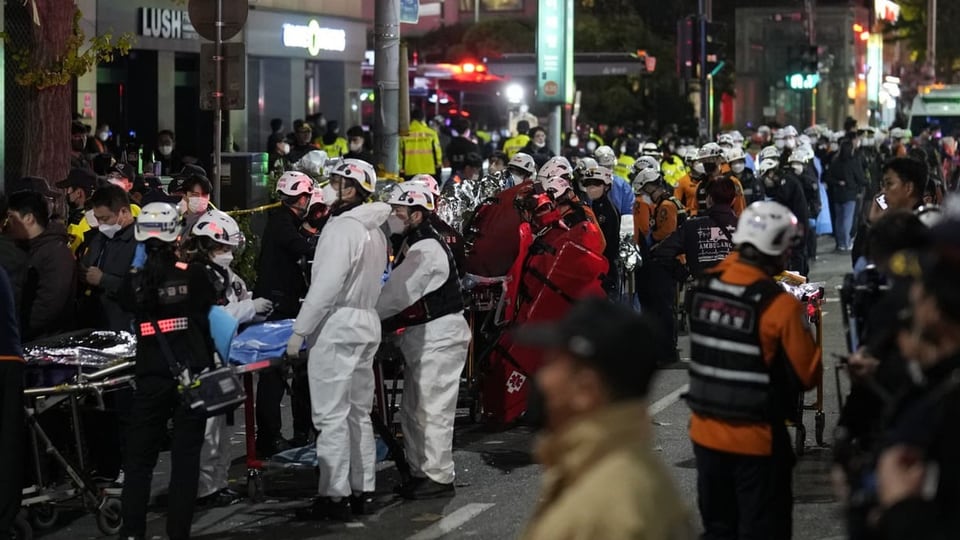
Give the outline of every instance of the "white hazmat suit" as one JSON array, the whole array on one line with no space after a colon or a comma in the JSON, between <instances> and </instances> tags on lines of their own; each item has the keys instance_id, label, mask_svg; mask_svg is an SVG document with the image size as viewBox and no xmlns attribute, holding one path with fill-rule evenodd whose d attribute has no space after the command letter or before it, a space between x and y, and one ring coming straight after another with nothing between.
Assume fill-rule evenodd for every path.
<instances>
[{"instance_id":1,"label":"white hazmat suit","mask_svg":"<svg viewBox=\"0 0 960 540\"><path fill-rule=\"evenodd\" d=\"M387 260L387 240L381 228L392 210L387 204L377 202L361 205L330 218L319 238L312 267L311 285L293 327L295 333L305 337L309 344L308 375L314 426L319 432L316 442L320 476L319 496L342 497L374 491L376 450L370 415L374 396L373 360L381 340L380 320L375 309Z\"/></svg>"},{"instance_id":2,"label":"white hazmat suit","mask_svg":"<svg viewBox=\"0 0 960 540\"><path fill-rule=\"evenodd\" d=\"M455 473L452 449L455 415L460 378L466 359L471 333L462 310L422 324L407 327L400 338L399 345L405 359L404 388L401 403L401 426L403 431L405 455L414 477L427 478L441 484L453 484ZM377 305L378 314L384 320L401 312L428 294L442 287L450 275L450 265L447 253L438 240L426 238L412 244L401 263L394 269L384 287Z\"/></svg>"}]
</instances>

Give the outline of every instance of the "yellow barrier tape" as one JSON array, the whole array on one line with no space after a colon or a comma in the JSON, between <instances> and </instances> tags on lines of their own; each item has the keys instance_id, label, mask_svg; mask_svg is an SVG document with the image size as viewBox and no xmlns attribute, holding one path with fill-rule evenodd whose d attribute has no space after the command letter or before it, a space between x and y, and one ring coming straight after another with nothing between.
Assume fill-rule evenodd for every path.
<instances>
[{"instance_id":1,"label":"yellow barrier tape","mask_svg":"<svg viewBox=\"0 0 960 540\"><path fill-rule=\"evenodd\" d=\"M276 202L250 209L236 210L225 212L229 215L233 217L258 213L266 211L278 207L282 204L280 202Z\"/></svg>"}]
</instances>

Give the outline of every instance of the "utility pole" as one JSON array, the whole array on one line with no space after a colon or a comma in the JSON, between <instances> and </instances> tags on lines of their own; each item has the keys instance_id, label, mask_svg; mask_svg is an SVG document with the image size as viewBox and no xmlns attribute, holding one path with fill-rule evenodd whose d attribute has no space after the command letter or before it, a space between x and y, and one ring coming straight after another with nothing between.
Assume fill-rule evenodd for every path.
<instances>
[{"instance_id":1,"label":"utility pole","mask_svg":"<svg viewBox=\"0 0 960 540\"><path fill-rule=\"evenodd\" d=\"M708 137L709 114L708 97L707 87L708 87L706 64L707 53L706 48L707 41L706 37L709 17L706 4L707 0L698 0L699 43L699 72L700 94L700 113L699 124L701 137Z\"/></svg>"},{"instance_id":2,"label":"utility pole","mask_svg":"<svg viewBox=\"0 0 960 540\"><path fill-rule=\"evenodd\" d=\"M221 172L222 158L223 94L223 64L224 60L223 51L223 37L222 32L224 24L223 17L223 0L216 0L215 37L215 54L214 58L215 72L214 111L214 156L212 185L213 189L212 197L215 205L221 205Z\"/></svg>"},{"instance_id":3,"label":"utility pole","mask_svg":"<svg viewBox=\"0 0 960 540\"><path fill-rule=\"evenodd\" d=\"M937 0L928 0L927 17L927 62L934 76L934 82L936 79L936 37L937 30L936 26L937 16Z\"/></svg>"},{"instance_id":4,"label":"utility pole","mask_svg":"<svg viewBox=\"0 0 960 540\"><path fill-rule=\"evenodd\" d=\"M375 25L374 32L375 58L374 75L376 112L375 117L375 149L377 161L385 171L393 173L398 172L399 88L399 48L400 43L399 28L399 0L377 0L375 12Z\"/></svg>"},{"instance_id":5,"label":"utility pole","mask_svg":"<svg viewBox=\"0 0 960 540\"><path fill-rule=\"evenodd\" d=\"M815 24L815 0L804 0L806 12L807 22L808 44L812 47L816 45ZM807 125L812 126L816 124L816 101L818 92L816 88L812 88L809 95L810 103L810 120Z\"/></svg>"}]
</instances>

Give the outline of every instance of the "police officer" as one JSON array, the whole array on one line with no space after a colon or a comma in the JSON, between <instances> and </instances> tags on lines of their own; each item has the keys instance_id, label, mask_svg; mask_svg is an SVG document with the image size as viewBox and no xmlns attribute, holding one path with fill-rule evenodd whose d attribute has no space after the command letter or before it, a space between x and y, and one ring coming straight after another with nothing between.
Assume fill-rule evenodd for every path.
<instances>
[{"instance_id":1,"label":"police officer","mask_svg":"<svg viewBox=\"0 0 960 540\"><path fill-rule=\"evenodd\" d=\"M698 476L698 504L707 538L739 538L790 539L792 526L791 474L795 462L784 420L795 417L798 393L814 386L821 374L821 353L806 324L801 304L770 279L784 269L789 250L800 232L796 217L784 206L774 202L755 202L741 215L733 239L738 250L702 278L690 290L687 297L691 334L690 389L686 399L692 411L689 433L694 446Z\"/></svg>"},{"instance_id":2,"label":"police officer","mask_svg":"<svg viewBox=\"0 0 960 540\"><path fill-rule=\"evenodd\" d=\"M404 435L405 456L410 466L412 478L400 487L403 497L414 499L453 496L455 472L452 449L455 413L461 372L465 363L471 333L463 314L463 298L454 256L439 234L430 224L434 199L425 185L406 183L393 191L389 200L393 213L390 217L391 231L403 235L403 241L395 259L390 277L381 292L377 307L385 331L406 328L398 342L405 360L403 397L401 405L401 424Z\"/></svg>"},{"instance_id":3,"label":"police officer","mask_svg":"<svg viewBox=\"0 0 960 540\"><path fill-rule=\"evenodd\" d=\"M409 178L418 174L431 174L437 177L441 177L442 159L442 153L439 136L436 132L424 123L424 113L418 109L412 109L410 115L410 125L408 133L400 137L399 155L400 159L400 172L404 177Z\"/></svg>"},{"instance_id":4,"label":"police officer","mask_svg":"<svg viewBox=\"0 0 960 540\"><path fill-rule=\"evenodd\" d=\"M124 462L125 481L122 494L123 538L144 538L146 533L146 516L153 472L169 419L173 420L171 451L172 471L169 483L169 509L166 535L177 540L189 538L198 483L200 455L206 419L185 407L178 390L180 366L186 366L192 375L213 366L213 349L207 313L218 300L204 265L180 263L177 259L177 241L183 231L182 219L175 205L157 202L145 205L135 225L135 239L144 244L146 255L145 263L134 262L135 270L125 278L121 300L134 315L137 340L134 398L129 412Z\"/></svg>"}]
</instances>

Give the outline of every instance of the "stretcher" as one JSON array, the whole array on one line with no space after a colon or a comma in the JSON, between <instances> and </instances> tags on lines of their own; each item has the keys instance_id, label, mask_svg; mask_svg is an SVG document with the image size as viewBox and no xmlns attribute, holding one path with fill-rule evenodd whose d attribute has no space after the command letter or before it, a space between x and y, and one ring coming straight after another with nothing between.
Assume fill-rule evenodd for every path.
<instances>
[{"instance_id":1,"label":"stretcher","mask_svg":"<svg viewBox=\"0 0 960 540\"><path fill-rule=\"evenodd\" d=\"M120 489L98 484L91 478L81 414L81 408L105 409L103 396L107 393L130 387L133 377L135 340L131 334L83 330L28 344L26 350L28 384L24 392L24 416L29 439L28 464L33 475L32 481L22 489L21 506L26 516L17 523L18 535L31 538L34 529L43 530L55 527L62 508L81 508L95 515L98 529L106 535L117 535L122 525ZM68 410L70 442L57 445L58 435L44 427L44 414L54 410ZM106 351L87 346L94 342L109 345Z\"/></svg>"}]
</instances>

